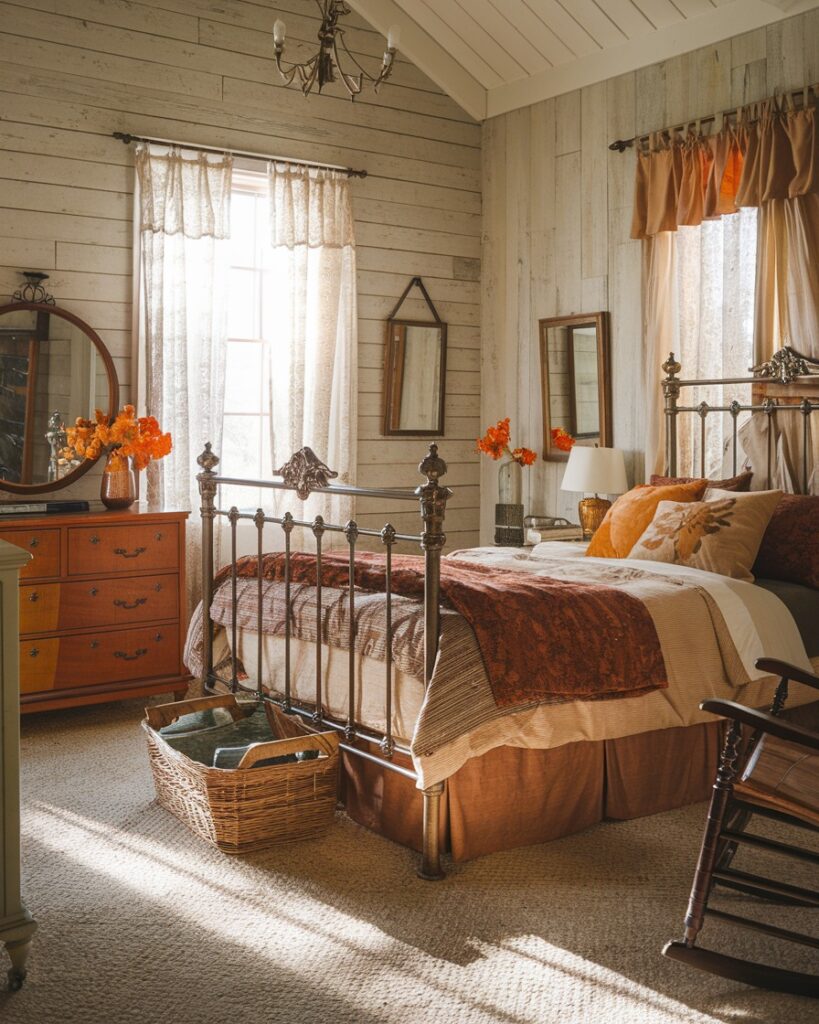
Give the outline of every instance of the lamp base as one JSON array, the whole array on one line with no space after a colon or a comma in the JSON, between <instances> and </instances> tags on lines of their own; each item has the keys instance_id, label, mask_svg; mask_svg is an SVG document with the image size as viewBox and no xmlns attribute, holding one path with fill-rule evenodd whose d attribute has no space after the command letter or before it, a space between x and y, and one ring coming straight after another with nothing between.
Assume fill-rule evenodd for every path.
<instances>
[{"instance_id":1,"label":"lamp base","mask_svg":"<svg viewBox=\"0 0 819 1024\"><path fill-rule=\"evenodd\" d=\"M601 523L612 503L609 499L593 498L583 498L578 505L579 520L584 540L590 539Z\"/></svg>"}]
</instances>

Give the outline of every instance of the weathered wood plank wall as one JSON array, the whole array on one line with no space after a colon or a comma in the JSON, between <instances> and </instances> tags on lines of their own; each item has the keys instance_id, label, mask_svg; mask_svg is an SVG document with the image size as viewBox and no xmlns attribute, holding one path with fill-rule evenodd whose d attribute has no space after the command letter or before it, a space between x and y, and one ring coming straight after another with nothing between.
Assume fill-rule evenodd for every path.
<instances>
[{"instance_id":1,"label":"weathered wood plank wall","mask_svg":"<svg viewBox=\"0 0 819 1024\"><path fill-rule=\"evenodd\" d=\"M411 275L422 275L442 317L449 322L446 435L439 444L451 467L448 480L457 491L448 520L449 547L477 542L479 509L479 470L473 442L479 431L480 375L480 127L411 64L399 59L393 79L375 97L370 90L353 104L341 92L308 98L283 87L272 59L272 24L280 14L288 26L288 57L303 59L314 51L318 22L310 0L13 0L0 3L0 302L18 286L18 269L41 269L51 274L49 287L61 304L85 318L101 335L113 353L125 400L132 398L131 349L133 163L131 151L109 136L115 130L366 168L370 176L353 182L359 273L359 480L381 486L414 486L419 480L415 468L428 442L380 437L383 321ZM384 39L354 14L346 38L350 49L374 67L383 53ZM383 525L385 509L363 502L358 515L364 525ZM98 483L90 473L74 488L71 496L94 497ZM416 508L393 517L400 529L418 528Z\"/></svg>"},{"instance_id":2,"label":"weathered wood plank wall","mask_svg":"<svg viewBox=\"0 0 819 1024\"><path fill-rule=\"evenodd\" d=\"M511 415L514 442L541 450L541 408L537 324L539 318L608 309L611 314L615 446L625 449L632 481L643 479L644 413L641 331L640 244L629 239L635 154L610 153L609 141L732 108L819 80L819 11L813 11L646 68L488 120L484 126L483 196L484 200L481 424ZM576 521L578 496L559 491L564 464L540 461L524 474L526 511L565 515ZM481 539L491 542L497 487L497 466L485 459L481 474Z\"/></svg>"}]
</instances>

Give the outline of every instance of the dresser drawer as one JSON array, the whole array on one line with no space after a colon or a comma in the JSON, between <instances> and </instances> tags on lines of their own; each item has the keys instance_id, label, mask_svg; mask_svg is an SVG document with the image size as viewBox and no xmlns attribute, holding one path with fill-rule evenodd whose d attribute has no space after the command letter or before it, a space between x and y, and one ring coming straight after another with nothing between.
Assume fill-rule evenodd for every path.
<instances>
[{"instance_id":1,"label":"dresser drawer","mask_svg":"<svg viewBox=\"0 0 819 1024\"><path fill-rule=\"evenodd\" d=\"M156 524L86 527L70 528L68 532L68 575L103 574L109 572L129 572L146 570L175 569L178 565L178 529L176 523L157 523Z\"/></svg>"},{"instance_id":2,"label":"dresser drawer","mask_svg":"<svg viewBox=\"0 0 819 1024\"><path fill-rule=\"evenodd\" d=\"M12 530L0 531L0 538L29 552L34 557L20 572L21 578L28 579L60 576L60 529L35 529L26 530Z\"/></svg>"},{"instance_id":3,"label":"dresser drawer","mask_svg":"<svg viewBox=\"0 0 819 1024\"><path fill-rule=\"evenodd\" d=\"M60 640L52 638L30 642L20 643L20 692L24 694L52 690L55 685L60 647Z\"/></svg>"},{"instance_id":4,"label":"dresser drawer","mask_svg":"<svg viewBox=\"0 0 819 1024\"><path fill-rule=\"evenodd\" d=\"M22 634L52 632L56 630L87 629L96 626L126 625L155 620L177 619L179 614L178 575L162 575L89 581L22 585L20 592L20 630Z\"/></svg>"},{"instance_id":5,"label":"dresser drawer","mask_svg":"<svg viewBox=\"0 0 819 1024\"><path fill-rule=\"evenodd\" d=\"M164 676L178 675L180 670L179 647L179 628L176 624L169 626L130 629L107 633L91 633L41 641L25 641L21 643L21 692L30 693L46 690L88 686Z\"/></svg>"}]
</instances>

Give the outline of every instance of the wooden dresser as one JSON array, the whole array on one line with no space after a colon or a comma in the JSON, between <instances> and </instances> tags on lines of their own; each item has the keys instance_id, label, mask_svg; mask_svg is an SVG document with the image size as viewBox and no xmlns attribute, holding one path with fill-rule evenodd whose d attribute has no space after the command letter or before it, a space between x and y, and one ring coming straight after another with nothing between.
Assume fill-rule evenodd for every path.
<instances>
[{"instance_id":1,"label":"wooden dresser","mask_svg":"<svg viewBox=\"0 0 819 1024\"><path fill-rule=\"evenodd\" d=\"M182 697L191 679L181 661L186 615L184 567L186 513L156 513L131 511L21 517L0 520L0 537L34 556L20 574L20 671L21 711L26 712L54 709L172 691Z\"/></svg>"}]
</instances>

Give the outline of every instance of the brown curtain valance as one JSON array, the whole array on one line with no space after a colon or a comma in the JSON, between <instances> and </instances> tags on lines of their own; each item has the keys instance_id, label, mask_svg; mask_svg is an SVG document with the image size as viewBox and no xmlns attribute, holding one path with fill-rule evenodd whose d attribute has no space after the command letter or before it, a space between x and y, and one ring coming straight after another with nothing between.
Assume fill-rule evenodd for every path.
<instances>
[{"instance_id":1,"label":"brown curtain valance","mask_svg":"<svg viewBox=\"0 0 819 1024\"><path fill-rule=\"evenodd\" d=\"M816 122L816 108L807 98L802 109L781 109L774 99L749 106L739 112L737 122L712 135L703 136L695 132L679 133L671 139L659 135L651 136L648 151L638 153L635 182L635 196L631 238L644 239L665 231L675 231L680 225L698 225L704 220L736 212L740 206L761 206L773 199L787 199L819 192L819 133Z\"/></svg>"}]
</instances>

